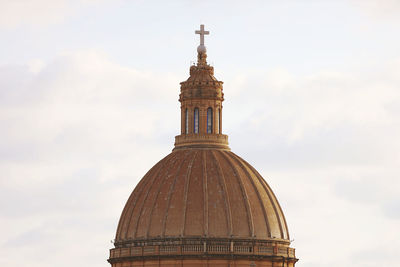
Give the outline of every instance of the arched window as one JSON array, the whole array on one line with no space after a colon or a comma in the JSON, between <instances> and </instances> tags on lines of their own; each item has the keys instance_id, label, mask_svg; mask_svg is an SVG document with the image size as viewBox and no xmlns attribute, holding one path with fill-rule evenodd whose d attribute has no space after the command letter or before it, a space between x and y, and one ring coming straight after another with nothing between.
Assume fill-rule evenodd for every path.
<instances>
[{"instance_id":1,"label":"arched window","mask_svg":"<svg viewBox=\"0 0 400 267\"><path fill-rule=\"evenodd\" d=\"M194 110L194 130L193 132L197 134L198 132L199 134L199 110L200 109L196 108Z\"/></svg>"},{"instance_id":2,"label":"arched window","mask_svg":"<svg viewBox=\"0 0 400 267\"><path fill-rule=\"evenodd\" d=\"M210 106L207 110L207 133L212 133L213 129L213 111L211 107Z\"/></svg>"},{"instance_id":3,"label":"arched window","mask_svg":"<svg viewBox=\"0 0 400 267\"><path fill-rule=\"evenodd\" d=\"M216 120L215 124L216 128L216 133L220 134L220 109L217 109Z\"/></svg>"},{"instance_id":4,"label":"arched window","mask_svg":"<svg viewBox=\"0 0 400 267\"><path fill-rule=\"evenodd\" d=\"M189 128L189 122L188 109L186 109L185 112L185 134L188 134Z\"/></svg>"}]
</instances>

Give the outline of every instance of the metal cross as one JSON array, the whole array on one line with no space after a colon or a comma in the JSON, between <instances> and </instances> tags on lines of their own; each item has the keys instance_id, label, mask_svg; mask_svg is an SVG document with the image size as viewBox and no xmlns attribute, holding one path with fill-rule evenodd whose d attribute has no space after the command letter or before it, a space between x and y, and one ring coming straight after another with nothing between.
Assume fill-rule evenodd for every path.
<instances>
[{"instance_id":1,"label":"metal cross","mask_svg":"<svg viewBox=\"0 0 400 267\"><path fill-rule=\"evenodd\" d=\"M204 26L202 23L200 26L200 30L196 30L195 33L195 34L199 34L200 36L200 45L203 46L204 46L204 35L208 35L209 33L209 31L204 31Z\"/></svg>"}]
</instances>

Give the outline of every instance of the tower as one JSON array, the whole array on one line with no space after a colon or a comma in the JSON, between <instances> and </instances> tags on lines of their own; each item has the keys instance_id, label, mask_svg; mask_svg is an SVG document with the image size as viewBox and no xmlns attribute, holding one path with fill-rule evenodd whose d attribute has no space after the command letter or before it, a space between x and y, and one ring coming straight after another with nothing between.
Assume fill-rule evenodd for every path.
<instances>
[{"instance_id":1,"label":"tower","mask_svg":"<svg viewBox=\"0 0 400 267\"><path fill-rule=\"evenodd\" d=\"M208 33L202 24L200 30L195 32L200 35L197 64L190 67L190 77L182 83L179 100L181 104L181 134L175 137L175 146L172 152L151 168L138 184L129 198L121 215L114 243L115 247L110 250L109 261L113 267L150 266L214 266L293 267L297 261L294 248L290 248L290 240L286 220L277 199L269 186L257 171L249 164L231 151L228 145L228 137L222 133L222 121L223 83L215 78L213 67L207 64L206 48L204 44L204 35Z\"/></svg>"},{"instance_id":2,"label":"tower","mask_svg":"<svg viewBox=\"0 0 400 267\"><path fill-rule=\"evenodd\" d=\"M198 55L197 65L190 66L190 77L185 81L181 83L181 91L179 100L181 103L181 134L175 138L175 146L174 150L190 148L212 148L229 149L228 144L228 137L222 134L222 118L223 86L223 82L217 80L214 76L214 68L207 64L207 59L206 48L204 44L204 35L210 33L204 30L204 25L201 25L201 30L195 32L200 35L200 44L197 49Z\"/></svg>"}]
</instances>

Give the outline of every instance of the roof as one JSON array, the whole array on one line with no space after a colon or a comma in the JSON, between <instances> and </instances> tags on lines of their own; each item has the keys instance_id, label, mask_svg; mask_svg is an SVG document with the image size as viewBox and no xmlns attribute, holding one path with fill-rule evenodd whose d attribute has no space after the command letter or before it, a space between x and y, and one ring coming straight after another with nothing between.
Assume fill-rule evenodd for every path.
<instances>
[{"instance_id":1,"label":"roof","mask_svg":"<svg viewBox=\"0 0 400 267\"><path fill-rule=\"evenodd\" d=\"M149 170L136 187L129 198L122 213L116 235L116 241L142 239L177 237L230 238L280 239L289 240L289 234L284 215L278 202L270 187L256 170L249 164L231 151L214 149L187 149L173 151Z\"/></svg>"}]
</instances>

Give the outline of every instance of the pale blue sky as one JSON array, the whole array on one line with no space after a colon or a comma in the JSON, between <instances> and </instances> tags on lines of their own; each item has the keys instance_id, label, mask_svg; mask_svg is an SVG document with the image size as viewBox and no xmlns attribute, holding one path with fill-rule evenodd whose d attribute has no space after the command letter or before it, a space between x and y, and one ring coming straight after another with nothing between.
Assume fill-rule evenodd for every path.
<instances>
[{"instance_id":1,"label":"pale blue sky","mask_svg":"<svg viewBox=\"0 0 400 267\"><path fill-rule=\"evenodd\" d=\"M202 22L210 33L206 38L209 62L215 67L215 76L224 82L223 132L228 135L232 150L253 165L263 176L275 192L286 215L291 236L299 258L298 267L369 267L396 266L400 249L400 139L400 3L394 0L302 1L168 1L34 0L8 1L0 0L0 225L3 230L0 245L0 265L40 267L81 265L89 267L108 266L106 261L121 211L133 188L147 170L172 150L175 135L179 133L179 82L187 79L191 62L195 60L199 37L193 33Z\"/></svg>"}]
</instances>

